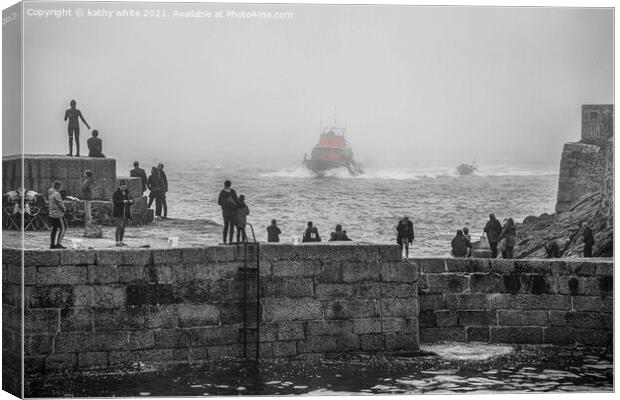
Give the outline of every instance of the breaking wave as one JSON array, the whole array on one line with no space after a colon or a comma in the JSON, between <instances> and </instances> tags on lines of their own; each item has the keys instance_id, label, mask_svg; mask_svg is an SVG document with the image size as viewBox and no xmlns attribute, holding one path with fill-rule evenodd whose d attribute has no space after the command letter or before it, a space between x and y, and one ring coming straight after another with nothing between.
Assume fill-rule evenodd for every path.
<instances>
[{"instance_id":1,"label":"breaking wave","mask_svg":"<svg viewBox=\"0 0 620 400\"><path fill-rule=\"evenodd\" d=\"M440 166L438 167L394 168L379 169L373 168L366 169L364 173L357 176L351 176L348 170L344 167L327 171L321 174L317 174L303 167L293 168L287 168L279 170L259 173L259 177L274 178L322 178L355 179L400 180L411 180L428 179L452 177L459 177L455 167L448 167ZM558 175L557 167L544 165L540 166L514 165L485 165L478 166L478 170L471 175L474 176L485 177L490 176L535 176Z\"/></svg>"}]
</instances>

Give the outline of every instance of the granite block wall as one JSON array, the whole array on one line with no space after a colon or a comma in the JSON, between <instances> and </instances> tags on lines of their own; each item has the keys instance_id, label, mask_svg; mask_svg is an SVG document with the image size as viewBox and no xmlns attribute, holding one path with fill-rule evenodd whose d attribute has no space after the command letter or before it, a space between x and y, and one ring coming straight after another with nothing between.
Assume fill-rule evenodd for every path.
<instances>
[{"instance_id":1,"label":"granite block wall","mask_svg":"<svg viewBox=\"0 0 620 400\"><path fill-rule=\"evenodd\" d=\"M610 345L613 339L613 261L598 259L492 260L488 259L429 259L416 259L420 269L418 286L420 303L419 324L421 342L448 341L486 341L490 342Z\"/></svg>"},{"instance_id":2,"label":"granite block wall","mask_svg":"<svg viewBox=\"0 0 620 400\"><path fill-rule=\"evenodd\" d=\"M115 368L142 363L188 363L225 357L239 357L242 350L241 331L243 316L242 246L213 246L215 247L154 250L150 249L62 250L31 250L24 252L25 330L24 344L26 374L96 368ZM304 357L346 352L369 351L396 351L417 352L419 348L417 312L417 271L414 264L401 262L397 245L325 244L305 245L260 245L260 357ZM18 250L4 249L6 268L10 271L18 270ZM249 284L249 299L255 299L256 287ZM248 257L256 260L253 249ZM252 311L257 303L249 301Z\"/></svg>"}]
</instances>

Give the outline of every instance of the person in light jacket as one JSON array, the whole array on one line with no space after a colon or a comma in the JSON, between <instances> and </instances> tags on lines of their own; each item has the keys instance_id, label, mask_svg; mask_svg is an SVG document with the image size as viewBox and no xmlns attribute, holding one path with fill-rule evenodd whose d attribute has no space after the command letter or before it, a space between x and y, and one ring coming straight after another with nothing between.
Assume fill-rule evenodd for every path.
<instances>
[{"instance_id":1,"label":"person in light jacket","mask_svg":"<svg viewBox=\"0 0 620 400\"><path fill-rule=\"evenodd\" d=\"M64 216L66 209L60 192L62 185L59 181L55 181L52 188L49 189L48 193L49 211L49 215L48 215L52 229L51 234L51 242L50 249L64 249L67 248L61 245L66 231L66 222ZM56 239L56 234L58 231L58 236Z\"/></svg>"}]
</instances>

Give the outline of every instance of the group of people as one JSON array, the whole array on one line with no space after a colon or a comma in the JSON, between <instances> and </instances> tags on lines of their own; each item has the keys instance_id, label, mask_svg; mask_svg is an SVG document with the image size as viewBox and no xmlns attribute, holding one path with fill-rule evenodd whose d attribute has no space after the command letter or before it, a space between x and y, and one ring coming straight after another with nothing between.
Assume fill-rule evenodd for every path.
<instances>
[{"instance_id":1,"label":"group of people","mask_svg":"<svg viewBox=\"0 0 620 400\"><path fill-rule=\"evenodd\" d=\"M516 242L516 228L513 218L507 218L503 227L492 212L483 230L483 235L486 235L491 252L491 258L497 258L498 254L498 243L500 246L502 258L507 259L513 259L513 253ZM462 229L457 230L456 235L451 242L452 249L451 253L453 257L460 258L470 257L473 246L471 240L471 235L467 226Z\"/></svg>"},{"instance_id":2,"label":"group of people","mask_svg":"<svg viewBox=\"0 0 620 400\"><path fill-rule=\"evenodd\" d=\"M168 210L166 198L166 194L168 190L168 182L163 163L159 163L151 168L151 174L147 177L145 170L139 167L139 161L134 161L133 166L135 167L130 172L130 177L141 178L141 193L144 193L149 188L149 199L147 207L150 208L155 201L155 218L167 218Z\"/></svg>"},{"instance_id":3,"label":"group of people","mask_svg":"<svg viewBox=\"0 0 620 400\"><path fill-rule=\"evenodd\" d=\"M48 217L52 228L50 237L51 241L50 246L51 249L62 249L67 248L62 245L67 225L65 217L67 210L64 201L62 186L61 182L55 181L50 189L48 193L49 213ZM126 180L119 180L119 186L113 195L112 200L113 205L112 214L116 224L115 236L116 246L124 246L123 240L126 226L131 218L130 207L135 203L128 188ZM81 186L82 196L84 200L85 220L87 225L92 223L91 206L91 202L93 197L94 181L92 171L84 170L84 180Z\"/></svg>"},{"instance_id":4,"label":"group of people","mask_svg":"<svg viewBox=\"0 0 620 400\"><path fill-rule=\"evenodd\" d=\"M247 217L250 213L249 208L246 203L244 194L237 196L230 180L224 181L224 187L220 192L218 198L218 205L222 208L223 226L222 241L224 244L233 242L235 227L237 231L237 242L247 241L247 237L245 228L247 224ZM319 234L318 229L314 226L312 221L309 221L302 237L302 242L320 242L321 238ZM271 225L266 228L267 234L267 241L272 243L280 241L281 229L278 227L276 219L272 219ZM330 241L351 241L340 224L335 226L335 231L331 233Z\"/></svg>"},{"instance_id":5,"label":"group of people","mask_svg":"<svg viewBox=\"0 0 620 400\"><path fill-rule=\"evenodd\" d=\"M90 131L90 127L84 118L80 110L76 108L77 104L75 100L70 100L70 108L65 111L64 121L68 121L69 152L67 156L73 156L73 142L75 139L76 156L80 157L80 143L79 139L80 131L79 119L83 122ZM92 130L91 136L87 141L87 146L89 150L89 157L104 158L105 156L102 152L102 140L100 139L98 130Z\"/></svg>"}]
</instances>

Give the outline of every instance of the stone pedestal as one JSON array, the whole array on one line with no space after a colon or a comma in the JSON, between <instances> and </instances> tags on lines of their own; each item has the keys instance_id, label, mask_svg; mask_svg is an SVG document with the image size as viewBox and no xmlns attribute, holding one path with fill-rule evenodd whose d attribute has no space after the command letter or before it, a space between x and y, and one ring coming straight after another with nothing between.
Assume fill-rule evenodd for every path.
<instances>
[{"instance_id":1,"label":"stone pedestal","mask_svg":"<svg viewBox=\"0 0 620 400\"><path fill-rule=\"evenodd\" d=\"M54 181L60 181L68 196L83 199L81 185L85 179L83 175L85 170L91 170L95 179L92 207L94 224L110 225L114 223L111 216L113 194L118 188L120 179L127 180L129 190L136 203L132 208L132 224L140 225L153 221L152 213L146 209L147 199L142 194L140 178L126 177L116 177L116 159L110 158L72 157L60 155L33 155L28 154L3 157L3 171L2 192L5 193L22 187L27 190L33 190L42 194L47 198L48 192ZM68 209L66 216L67 222L70 226L83 226L84 222L83 202L79 201L67 201L66 205Z\"/></svg>"}]
</instances>

